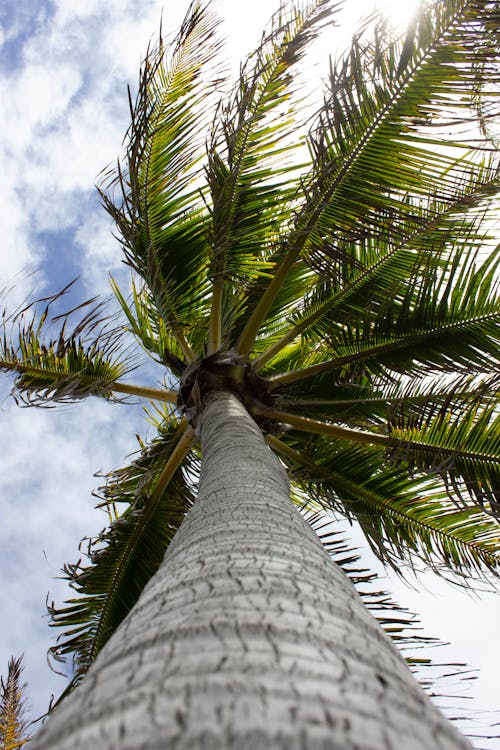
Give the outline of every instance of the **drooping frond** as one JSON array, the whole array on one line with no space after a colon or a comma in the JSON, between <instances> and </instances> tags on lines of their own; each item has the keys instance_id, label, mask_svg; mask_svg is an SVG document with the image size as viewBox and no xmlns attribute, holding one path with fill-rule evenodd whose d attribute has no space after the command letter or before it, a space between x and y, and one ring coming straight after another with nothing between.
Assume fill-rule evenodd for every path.
<instances>
[{"instance_id":1,"label":"drooping frond","mask_svg":"<svg viewBox=\"0 0 500 750\"><path fill-rule=\"evenodd\" d=\"M487 573L500 574L500 526L495 520L487 516L477 507L464 506L460 508L449 499L439 480L419 474L409 477L406 468L386 464L383 451L371 446L348 447L344 444L316 438L308 441L306 450L300 441L279 439L269 435L268 441L290 467L293 483L322 508L357 520L375 554L385 563L401 574L401 561L413 566L417 558L444 575L455 575L466 581Z\"/></svg>"},{"instance_id":2,"label":"drooping frond","mask_svg":"<svg viewBox=\"0 0 500 750\"><path fill-rule=\"evenodd\" d=\"M0 369L15 373L14 394L24 403L40 406L76 401L90 395L112 398L114 384L128 371L134 368L133 362L127 361L123 347L122 331L109 316L105 314L103 304L92 298L67 313L50 318L49 313L53 302L61 297L64 291L51 298L42 300L45 306L41 314L30 311L38 304L29 305L13 315L8 315L4 310L0 343ZM78 321L72 324L71 319L82 309L83 313Z\"/></svg>"},{"instance_id":3,"label":"drooping frond","mask_svg":"<svg viewBox=\"0 0 500 750\"><path fill-rule=\"evenodd\" d=\"M382 432L378 422L369 431L323 420L317 420L268 407L256 406L256 414L262 414L278 423L285 429L292 429L353 444L381 446L393 462L404 462L406 473L410 472L409 483L411 487L411 471L416 468L429 474L439 474L448 488L460 500L464 494L484 511L500 519L500 416L498 412L497 393L490 403L468 397L450 402L431 401L423 405L415 405L410 409L402 407L390 414L387 434Z\"/></svg>"},{"instance_id":4,"label":"drooping frond","mask_svg":"<svg viewBox=\"0 0 500 750\"><path fill-rule=\"evenodd\" d=\"M64 660L69 654L73 654L74 676L64 695L78 683L107 640L134 605L145 585L160 565L167 547L194 499L186 473L193 461L189 453L194 440L193 431L184 423L170 419L161 428L158 436L149 446L144 446L139 456L129 465L112 473L103 488L99 507L106 507L114 520L97 538L88 540L86 555L90 564L65 565L64 574L79 596L69 600L61 607L50 606L51 626L66 629L50 652L58 660Z\"/></svg>"}]
</instances>

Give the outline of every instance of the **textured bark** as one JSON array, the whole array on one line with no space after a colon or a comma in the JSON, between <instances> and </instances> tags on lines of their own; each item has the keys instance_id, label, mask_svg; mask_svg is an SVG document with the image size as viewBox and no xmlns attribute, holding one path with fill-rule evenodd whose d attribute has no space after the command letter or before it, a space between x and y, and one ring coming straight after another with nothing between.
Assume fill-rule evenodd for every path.
<instances>
[{"instance_id":1,"label":"textured bark","mask_svg":"<svg viewBox=\"0 0 500 750\"><path fill-rule=\"evenodd\" d=\"M351 584L323 550L320 542L290 502L287 474L263 441L260 431L234 396L217 393L207 405L202 418L203 465L198 498L171 545L160 568L143 593L137 605L107 644L81 685L54 713L31 744L30 750L226 750L328 750L457 750L471 747L425 696L396 650L363 605Z\"/></svg>"}]
</instances>

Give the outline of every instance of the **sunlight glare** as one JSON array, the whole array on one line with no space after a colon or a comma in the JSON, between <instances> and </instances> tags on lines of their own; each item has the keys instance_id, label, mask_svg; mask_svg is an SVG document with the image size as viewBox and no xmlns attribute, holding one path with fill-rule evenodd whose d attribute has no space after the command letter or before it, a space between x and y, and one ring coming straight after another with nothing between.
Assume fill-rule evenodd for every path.
<instances>
[{"instance_id":1,"label":"sunlight glare","mask_svg":"<svg viewBox=\"0 0 500 750\"><path fill-rule=\"evenodd\" d=\"M402 28L406 27L422 3L421 0L378 0L375 4L376 8L382 11L384 15L388 18L395 27Z\"/></svg>"}]
</instances>

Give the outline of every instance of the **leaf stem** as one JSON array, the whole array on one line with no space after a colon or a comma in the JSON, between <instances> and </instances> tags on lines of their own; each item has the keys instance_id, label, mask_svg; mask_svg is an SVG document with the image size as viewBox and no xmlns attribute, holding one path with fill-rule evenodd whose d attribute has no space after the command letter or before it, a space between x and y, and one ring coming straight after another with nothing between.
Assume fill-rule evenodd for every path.
<instances>
[{"instance_id":1,"label":"leaf stem","mask_svg":"<svg viewBox=\"0 0 500 750\"><path fill-rule=\"evenodd\" d=\"M178 393L176 390L162 389L138 386L126 383L117 382L110 385L110 387L113 392L124 393L129 395L133 395L154 400L166 402L173 404L177 404Z\"/></svg>"},{"instance_id":2,"label":"leaf stem","mask_svg":"<svg viewBox=\"0 0 500 750\"><path fill-rule=\"evenodd\" d=\"M324 435L353 442L374 444L386 446L386 447L394 442L389 436L382 434L348 428L296 415L259 405L253 409L254 413L263 415L292 426L293 428L316 434Z\"/></svg>"},{"instance_id":3,"label":"leaf stem","mask_svg":"<svg viewBox=\"0 0 500 750\"><path fill-rule=\"evenodd\" d=\"M173 450L159 477L154 489L151 493L150 498L150 503L155 504L160 498L175 473L179 468L188 452L195 441L197 436L193 428L189 425L187 425L179 441Z\"/></svg>"},{"instance_id":4,"label":"leaf stem","mask_svg":"<svg viewBox=\"0 0 500 750\"><path fill-rule=\"evenodd\" d=\"M208 337L208 347L207 351L208 355L214 354L220 349L222 341L222 300L223 282L221 278L216 277L213 283L212 305L211 310Z\"/></svg>"},{"instance_id":5,"label":"leaf stem","mask_svg":"<svg viewBox=\"0 0 500 750\"><path fill-rule=\"evenodd\" d=\"M173 335L180 347L188 363L192 362L197 358L195 353L186 339L180 327L177 323L172 323L170 324Z\"/></svg>"},{"instance_id":6,"label":"leaf stem","mask_svg":"<svg viewBox=\"0 0 500 750\"><path fill-rule=\"evenodd\" d=\"M51 377L56 381L67 379L76 379L83 385L105 382L97 377L93 378L87 375L81 375L55 371L44 368L24 364L20 362L13 362L5 360L0 360L0 370L8 370L19 373L23 373L47 377ZM174 404L177 404L178 392L174 390L145 387L117 381L115 382L105 383L105 387L113 392L142 397ZM89 395L99 395L98 393L94 394L90 392Z\"/></svg>"},{"instance_id":7,"label":"leaf stem","mask_svg":"<svg viewBox=\"0 0 500 750\"><path fill-rule=\"evenodd\" d=\"M248 355L257 336L258 332L285 280L301 250L301 246L293 245L289 250L286 256L278 266L273 276L271 281L246 324L241 334L236 347L237 351L244 356Z\"/></svg>"}]
</instances>

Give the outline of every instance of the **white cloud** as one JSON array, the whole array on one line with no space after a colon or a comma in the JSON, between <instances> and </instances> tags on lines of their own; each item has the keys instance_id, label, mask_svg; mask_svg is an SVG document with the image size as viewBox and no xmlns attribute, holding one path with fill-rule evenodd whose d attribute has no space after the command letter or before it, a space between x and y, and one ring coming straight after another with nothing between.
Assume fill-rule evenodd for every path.
<instances>
[{"instance_id":1,"label":"white cloud","mask_svg":"<svg viewBox=\"0 0 500 750\"><path fill-rule=\"evenodd\" d=\"M120 244L111 231L111 219L105 216L102 208L98 207L95 211L88 212L81 223L76 233L75 240L85 253L85 266L82 270L82 279L86 284L88 288L93 290L97 294L105 294L109 292L108 276L112 275L120 285L122 278L126 285L130 278L130 273L122 263L123 257Z\"/></svg>"},{"instance_id":2,"label":"white cloud","mask_svg":"<svg viewBox=\"0 0 500 750\"><path fill-rule=\"evenodd\" d=\"M34 33L25 41L22 56L23 66L6 73L0 80L3 120L0 133L0 158L6 179L0 187L0 212L8 219L2 225L9 227L8 239L2 250L1 269L4 277L13 277L25 266L38 261L36 233L43 230L54 231L84 223L79 211L82 191L93 193L93 184L101 169L116 158L129 118L126 85L130 76L135 80L139 61L147 43L146 28L149 34L156 28L160 14L159 3L58 3L53 17L40 20ZM103 214L101 227L106 220Z\"/></svg>"}]
</instances>

